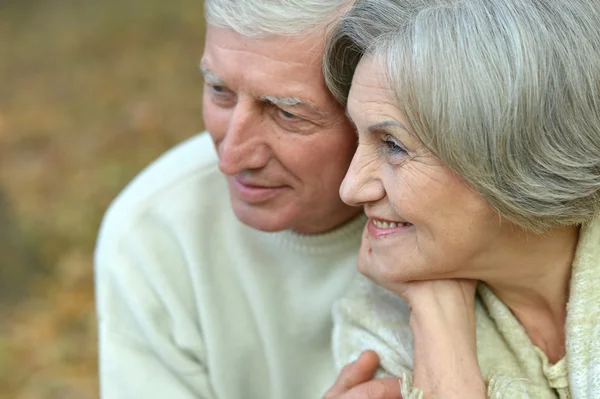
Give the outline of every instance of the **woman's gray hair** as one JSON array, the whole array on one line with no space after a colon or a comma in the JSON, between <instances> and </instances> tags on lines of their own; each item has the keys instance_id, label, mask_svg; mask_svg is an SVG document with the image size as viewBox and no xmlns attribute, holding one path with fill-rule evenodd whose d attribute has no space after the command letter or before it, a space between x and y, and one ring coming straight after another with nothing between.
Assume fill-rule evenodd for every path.
<instances>
[{"instance_id":1,"label":"woman's gray hair","mask_svg":"<svg viewBox=\"0 0 600 399\"><path fill-rule=\"evenodd\" d=\"M324 60L324 71L329 88L342 104L346 103L354 71L362 56L373 57L385 71L401 112L406 116L409 129L429 150L469 183L504 217L530 230L541 232L553 227L581 224L590 221L600 208L600 4L595 0L359 0L344 16L332 33Z\"/></svg>"},{"instance_id":2,"label":"woman's gray hair","mask_svg":"<svg viewBox=\"0 0 600 399\"><path fill-rule=\"evenodd\" d=\"M309 33L317 29L322 29L333 22L339 15L341 9L351 0L205 0L205 15L208 23L218 27L231 29L247 37L260 37L269 35L288 36Z\"/></svg>"}]
</instances>

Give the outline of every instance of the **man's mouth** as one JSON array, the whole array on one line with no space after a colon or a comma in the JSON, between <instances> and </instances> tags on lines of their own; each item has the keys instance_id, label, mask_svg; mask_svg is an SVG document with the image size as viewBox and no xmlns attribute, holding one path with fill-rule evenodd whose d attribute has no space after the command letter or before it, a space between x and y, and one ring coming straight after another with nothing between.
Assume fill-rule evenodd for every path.
<instances>
[{"instance_id":1,"label":"man's mouth","mask_svg":"<svg viewBox=\"0 0 600 399\"><path fill-rule=\"evenodd\" d=\"M258 204L269 200L275 197L284 190L287 186L266 186L247 180L243 180L232 177L231 181L237 197L248 203Z\"/></svg>"}]
</instances>

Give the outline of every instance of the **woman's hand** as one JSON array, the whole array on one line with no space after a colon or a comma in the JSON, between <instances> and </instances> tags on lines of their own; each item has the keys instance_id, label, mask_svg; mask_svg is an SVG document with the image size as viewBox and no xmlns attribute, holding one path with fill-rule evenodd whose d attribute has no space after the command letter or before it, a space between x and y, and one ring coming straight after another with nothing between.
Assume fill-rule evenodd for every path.
<instances>
[{"instance_id":1,"label":"woman's hand","mask_svg":"<svg viewBox=\"0 0 600 399\"><path fill-rule=\"evenodd\" d=\"M399 285L396 292L409 303L411 310L410 324L414 339L414 356L413 385L433 397L448 399L479 398L486 398L486 389L477 359L475 307L475 291L477 280L468 280L449 279L413 282Z\"/></svg>"},{"instance_id":2,"label":"woman's hand","mask_svg":"<svg viewBox=\"0 0 600 399\"><path fill-rule=\"evenodd\" d=\"M380 281L372 276L366 276L371 278L378 284L400 296L409 304L411 311L410 324L414 339L414 355L413 386L424 391L426 395L447 399L458 398L486 398L486 389L477 359L475 315L475 292L477 281L464 279L445 279L425 281L403 282ZM371 261L365 239L359 255L359 270L364 271L377 269L366 263Z\"/></svg>"},{"instance_id":3,"label":"woman's hand","mask_svg":"<svg viewBox=\"0 0 600 399\"><path fill-rule=\"evenodd\" d=\"M453 280L449 279L407 283L403 289L403 294L411 308L410 326L414 337L415 364L413 374L413 385L428 394L447 399L456 398L486 398L486 390L477 359L475 315L475 294L476 280Z\"/></svg>"}]
</instances>

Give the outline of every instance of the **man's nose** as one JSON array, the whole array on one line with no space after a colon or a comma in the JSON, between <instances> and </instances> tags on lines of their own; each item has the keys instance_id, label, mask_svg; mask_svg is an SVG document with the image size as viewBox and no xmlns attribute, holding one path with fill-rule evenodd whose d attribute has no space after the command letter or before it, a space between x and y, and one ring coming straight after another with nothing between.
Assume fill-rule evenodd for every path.
<instances>
[{"instance_id":1,"label":"man's nose","mask_svg":"<svg viewBox=\"0 0 600 399\"><path fill-rule=\"evenodd\" d=\"M353 206L360 206L378 201L385 196L385 191L382 183L378 175L378 161L375 157L364 154L364 149L359 145L340 188L340 198L347 204Z\"/></svg>"},{"instance_id":2,"label":"man's nose","mask_svg":"<svg viewBox=\"0 0 600 399\"><path fill-rule=\"evenodd\" d=\"M246 104L239 101L232 113L224 138L217 146L219 155L219 168L221 172L227 175L234 175L244 170L253 169L259 169L265 166L269 160L269 153L267 141L267 132L262 122L260 110L254 109L251 104Z\"/></svg>"}]
</instances>

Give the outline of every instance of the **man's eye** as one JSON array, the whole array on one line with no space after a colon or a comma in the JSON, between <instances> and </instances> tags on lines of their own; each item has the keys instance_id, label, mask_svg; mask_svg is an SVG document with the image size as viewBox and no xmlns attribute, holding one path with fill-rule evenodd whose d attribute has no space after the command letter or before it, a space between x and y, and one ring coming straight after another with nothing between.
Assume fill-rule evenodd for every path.
<instances>
[{"instance_id":1,"label":"man's eye","mask_svg":"<svg viewBox=\"0 0 600 399\"><path fill-rule=\"evenodd\" d=\"M291 112L289 112L276 106L272 106L270 111L274 122L278 124L282 128L288 131L292 132L296 132L300 133L312 131L314 124L310 120Z\"/></svg>"},{"instance_id":2,"label":"man's eye","mask_svg":"<svg viewBox=\"0 0 600 399\"><path fill-rule=\"evenodd\" d=\"M280 109L279 111L281 115L284 119L293 119L297 116L291 113Z\"/></svg>"},{"instance_id":3,"label":"man's eye","mask_svg":"<svg viewBox=\"0 0 600 399\"><path fill-rule=\"evenodd\" d=\"M218 85L207 83L206 90L207 88L207 93L211 102L218 106L223 107L231 107L236 101L236 94L225 86L223 85Z\"/></svg>"}]
</instances>

